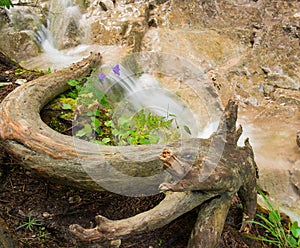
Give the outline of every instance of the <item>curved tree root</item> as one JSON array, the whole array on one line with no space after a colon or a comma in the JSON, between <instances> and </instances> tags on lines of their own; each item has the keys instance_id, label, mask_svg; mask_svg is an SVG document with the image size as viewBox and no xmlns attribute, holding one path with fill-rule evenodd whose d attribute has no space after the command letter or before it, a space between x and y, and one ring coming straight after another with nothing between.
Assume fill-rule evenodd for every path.
<instances>
[{"instance_id":1,"label":"curved tree root","mask_svg":"<svg viewBox=\"0 0 300 248\"><path fill-rule=\"evenodd\" d=\"M163 200L155 207L150 210L122 220L110 220L100 215L96 216L97 227L92 229L86 229L76 224L70 226L70 231L82 240L87 241L103 241L121 238L125 236L148 231L165 226L180 216L196 207L205 201L215 196L217 194L206 194L199 192L195 193L189 192L168 192Z\"/></svg>"},{"instance_id":2,"label":"curved tree root","mask_svg":"<svg viewBox=\"0 0 300 248\"><path fill-rule=\"evenodd\" d=\"M206 247L215 247L218 243L220 237L222 233L227 214L232 201L232 197L226 193L221 195L204 204L203 205L199 214L198 215L197 221L191 234L191 236L188 244L188 248L192 248L199 247L199 248Z\"/></svg>"},{"instance_id":3,"label":"curved tree root","mask_svg":"<svg viewBox=\"0 0 300 248\"><path fill-rule=\"evenodd\" d=\"M101 241L117 239L130 235L159 228L169 223L181 215L191 210L197 206L201 205L197 220L189 242L188 247L215 247L218 243L233 196L237 193L239 195L244 207L244 220L253 219L256 211L256 184L257 168L254 160L253 151L247 139L245 142L245 147L237 147L237 141L240 136L242 131L240 126L237 130L235 126L237 115L237 104L232 101L230 101L226 109L217 132L212 136L211 141L212 146L219 147L220 143L224 142L224 150L221 158L217 163L213 170L209 170L212 164L206 162L212 158L205 158L197 159L195 163L191 166L183 159L176 156L173 152L168 149L164 149L160 157L165 167L175 179L183 176L182 179L172 184L168 183L164 183L160 185L160 189L164 191L174 191L172 192L167 192L166 198L158 205L152 209L129 218L118 220L110 220L102 216L96 216L97 227L92 229L86 229L76 224L70 226L70 231L82 240L91 241ZM241 228L242 231L249 231L251 226L250 223L244 222ZM205 180L201 180L200 174L209 171L209 174Z\"/></svg>"},{"instance_id":4,"label":"curved tree root","mask_svg":"<svg viewBox=\"0 0 300 248\"><path fill-rule=\"evenodd\" d=\"M237 142L242 132L242 127L236 128L237 112L237 104L233 101L229 101L217 131L208 139L194 139L179 141L165 145L152 145L117 147L103 146L76 139L57 133L42 122L39 114L44 105L57 95L68 89L67 80L81 77L89 73L93 67L97 66L101 60L101 55L93 54L88 58L83 60L67 69L44 76L21 86L11 93L0 105L0 136L4 148L26 167L35 170L40 175L53 180L57 183L67 184L91 190L103 190L103 186L114 192L136 195L141 194L141 187L150 191L142 194L149 193L153 194L162 191L168 191L164 200L154 208L148 211L123 220L110 220L102 216L96 216L98 226L93 229L85 229L77 225L71 225L70 230L82 240L93 241L111 240L164 226L186 212L202 204L197 222L188 247L200 247L199 243L209 247L214 247L222 230L231 198L237 193L241 200L244 207L244 219L253 219L256 209L256 180L257 170L252 149L247 139L244 147L238 147ZM172 180L168 181L163 169L171 174ZM249 230L250 225L242 225L243 230Z\"/></svg>"}]
</instances>

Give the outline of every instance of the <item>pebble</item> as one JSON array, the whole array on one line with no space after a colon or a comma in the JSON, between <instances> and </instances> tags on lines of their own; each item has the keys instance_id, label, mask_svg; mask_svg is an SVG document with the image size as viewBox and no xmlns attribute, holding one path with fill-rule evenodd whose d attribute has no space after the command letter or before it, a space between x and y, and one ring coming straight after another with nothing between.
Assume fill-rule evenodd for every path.
<instances>
[{"instance_id":1,"label":"pebble","mask_svg":"<svg viewBox=\"0 0 300 248\"><path fill-rule=\"evenodd\" d=\"M50 213L46 212L45 212L41 215L45 218L48 218L52 215Z\"/></svg>"},{"instance_id":2,"label":"pebble","mask_svg":"<svg viewBox=\"0 0 300 248\"><path fill-rule=\"evenodd\" d=\"M17 79L15 82L16 84L21 85L25 84L27 81L26 79Z\"/></svg>"},{"instance_id":3,"label":"pebble","mask_svg":"<svg viewBox=\"0 0 300 248\"><path fill-rule=\"evenodd\" d=\"M80 203L82 199L81 198L80 196L76 195L74 196L69 197L68 201L70 204L79 203Z\"/></svg>"},{"instance_id":4,"label":"pebble","mask_svg":"<svg viewBox=\"0 0 300 248\"><path fill-rule=\"evenodd\" d=\"M294 14L295 19L296 18L300 18L300 12L298 12Z\"/></svg>"},{"instance_id":5,"label":"pebble","mask_svg":"<svg viewBox=\"0 0 300 248\"><path fill-rule=\"evenodd\" d=\"M110 244L112 246L110 247L117 248L121 246L121 240L119 239L117 240L112 240Z\"/></svg>"}]
</instances>

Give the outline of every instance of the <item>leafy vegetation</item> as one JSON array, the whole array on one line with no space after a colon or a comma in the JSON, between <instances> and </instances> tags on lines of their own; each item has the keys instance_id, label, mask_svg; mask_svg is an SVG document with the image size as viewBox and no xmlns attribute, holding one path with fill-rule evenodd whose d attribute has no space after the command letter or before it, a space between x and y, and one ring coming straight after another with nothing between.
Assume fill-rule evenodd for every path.
<instances>
[{"instance_id":1,"label":"leafy vegetation","mask_svg":"<svg viewBox=\"0 0 300 248\"><path fill-rule=\"evenodd\" d=\"M5 7L9 9L11 7L13 7L13 5L11 1L12 0L0 0L0 7Z\"/></svg>"},{"instance_id":2,"label":"leafy vegetation","mask_svg":"<svg viewBox=\"0 0 300 248\"><path fill-rule=\"evenodd\" d=\"M15 70L15 75L18 76L19 76L27 72L27 69L23 68L19 68Z\"/></svg>"},{"instance_id":3,"label":"leafy vegetation","mask_svg":"<svg viewBox=\"0 0 300 248\"><path fill-rule=\"evenodd\" d=\"M258 191L261 196L266 204L268 212L268 216L264 216L263 214L257 214L257 217L262 221L247 221L256 224L260 226L265 229L266 233L264 237L259 237L247 236L260 241L269 243L281 248L286 248L290 247L295 248L300 247L300 228L297 221L295 221L288 226L287 230L282 223L282 218L279 210L275 209L274 208L266 196L259 187Z\"/></svg>"},{"instance_id":4,"label":"leafy vegetation","mask_svg":"<svg viewBox=\"0 0 300 248\"><path fill-rule=\"evenodd\" d=\"M28 245L28 247L32 247L32 243L36 242L34 240L40 244L42 244L44 243L48 241L50 237L50 233L48 231L45 226L42 225L42 221L34 218L33 219L32 212L29 212L29 214L26 221L25 221L20 225L16 228L16 230L23 229L25 229L31 232L32 234L28 237L26 237L19 240L24 244ZM42 248L42 246L44 247L45 246L41 245Z\"/></svg>"},{"instance_id":5,"label":"leafy vegetation","mask_svg":"<svg viewBox=\"0 0 300 248\"><path fill-rule=\"evenodd\" d=\"M67 83L72 87L69 91L61 95L51 103L52 109L61 111L60 119L67 121L73 120L73 133L76 137L84 139L88 141L105 145L129 145L152 144L178 139L179 135L177 128L172 128L175 117L170 114L166 117L156 115L143 109L131 116L123 115L113 119L113 103L109 101L108 97L101 89L101 85L105 79L105 74L101 73L98 78L88 77L70 80ZM53 118L51 127L60 132L62 129L57 120ZM112 68L113 73L120 76L120 67L117 65Z\"/></svg>"},{"instance_id":6,"label":"leafy vegetation","mask_svg":"<svg viewBox=\"0 0 300 248\"><path fill-rule=\"evenodd\" d=\"M175 139L179 136L175 132L173 135L171 131L173 119L166 120L166 117L160 116L155 115L151 113L146 113L144 109L143 109L131 117L127 116L123 116L118 119L117 124L115 124L111 121L107 123L112 129L112 133L116 140L116 145L125 145L148 144L155 144L159 142L159 141L163 142L169 139ZM161 140L161 136L163 136L158 134L167 134L168 139L166 140Z\"/></svg>"},{"instance_id":7,"label":"leafy vegetation","mask_svg":"<svg viewBox=\"0 0 300 248\"><path fill-rule=\"evenodd\" d=\"M32 232L34 231L34 227L39 226L41 226L41 221L33 218L32 216L32 212L30 212L28 216L28 220L24 222L19 226L16 228L17 230L21 228L25 228Z\"/></svg>"}]
</instances>

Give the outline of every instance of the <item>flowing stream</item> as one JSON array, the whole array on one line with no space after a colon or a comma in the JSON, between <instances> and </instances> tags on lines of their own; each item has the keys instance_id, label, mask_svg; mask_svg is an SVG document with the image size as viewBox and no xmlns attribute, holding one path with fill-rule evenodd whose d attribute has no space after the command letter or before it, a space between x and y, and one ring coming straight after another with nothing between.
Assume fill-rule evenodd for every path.
<instances>
[{"instance_id":1,"label":"flowing stream","mask_svg":"<svg viewBox=\"0 0 300 248\"><path fill-rule=\"evenodd\" d=\"M50 4L49 14L47 22L47 28L45 38L42 42L48 41L51 45L57 49L61 49L64 47L64 43L69 26L72 24L74 29L80 29L80 23L82 18L82 14L79 7L76 5L74 5L72 0L52 0ZM47 50L47 47L42 46Z\"/></svg>"},{"instance_id":2,"label":"flowing stream","mask_svg":"<svg viewBox=\"0 0 300 248\"><path fill-rule=\"evenodd\" d=\"M82 30L81 25L82 18L83 16L78 6L73 4L73 0L51 0L50 4L49 13L47 20L47 26L41 25L41 29L37 31L37 40L40 44L44 52L41 56L34 58L29 61L27 66L32 68L47 69L57 69L65 67L80 60L89 53L89 46L81 43L84 40L78 40L78 45L74 47L70 43L71 49L63 49L68 41L68 33L70 29L74 32L73 36L81 36L77 33Z\"/></svg>"},{"instance_id":3,"label":"flowing stream","mask_svg":"<svg viewBox=\"0 0 300 248\"><path fill-rule=\"evenodd\" d=\"M38 13L36 13L29 7L16 6L7 10L6 10L9 17L14 26L17 26L20 32L27 32L37 44L43 52L37 57L28 58L23 66L30 69L34 69L45 70L49 69L54 70L66 67L75 62L79 61L84 57L88 56L90 52L100 52L107 60L111 60L111 56L117 58L123 55L126 49L120 47L110 46L105 47L103 46L86 44L85 35L85 30L84 15L81 11L80 7L74 4L72 0L50 0L49 13L44 24ZM26 23L26 20L32 20L33 26L31 27L25 27L22 23Z\"/></svg>"},{"instance_id":4,"label":"flowing stream","mask_svg":"<svg viewBox=\"0 0 300 248\"><path fill-rule=\"evenodd\" d=\"M115 90L120 95L117 106L115 108L115 115L118 116L125 114L131 116L142 109L170 119L175 119L174 128L178 128L182 138L200 137L205 138L209 137L216 128L221 114L221 106L217 98L211 95L210 88L207 84L207 79L203 72L203 69L190 63L184 59L177 56L167 54L147 52L142 52L127 56L125 60L131 62L116 64L119 68L118 75L109 69L114 66L105 64L99 69L104 72L108 71L107 76L107 80L103 82L104 91L109 95L113 95ZM163 86L164 80L167 80L170 89L171 84L180 84L181 88L185 87L185 90L194 93L193 98L194 102L198 102L197 108L194 112L192 108L184 98L178 97L182 92L179 88L172 91ZM135 73L129 68L138 66L141 72ZM207 106L208 101L213 104ZM172 63L176 61L181 63Z\"/></svg>"}]
</instances>

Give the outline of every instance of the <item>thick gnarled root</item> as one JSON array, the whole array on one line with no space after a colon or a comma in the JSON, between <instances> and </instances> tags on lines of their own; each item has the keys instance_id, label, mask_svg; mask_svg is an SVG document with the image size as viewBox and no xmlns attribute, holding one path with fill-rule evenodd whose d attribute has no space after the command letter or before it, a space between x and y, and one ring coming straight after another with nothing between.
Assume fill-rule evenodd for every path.
<instances>
[{"instance_id":1,"label":"thick gnarled root","mask_svg":"<svg viewBox=\"0 0 300 248\"><path fill-rule=\"evenodd\" d=\"M100 215L96 216L97 227L90 229L86 229L76 224L70 226L70 231L83 241L96 241L100 242L106 240L112 240L124 237L125 236L139 233L156 229L166 225L180 216L196 207L205 201L217 195L215 194L206 194L195 192L168 192L163 200L155 207L150 210L122 220L111 220Z\"/></svg>"}]
</instances>

